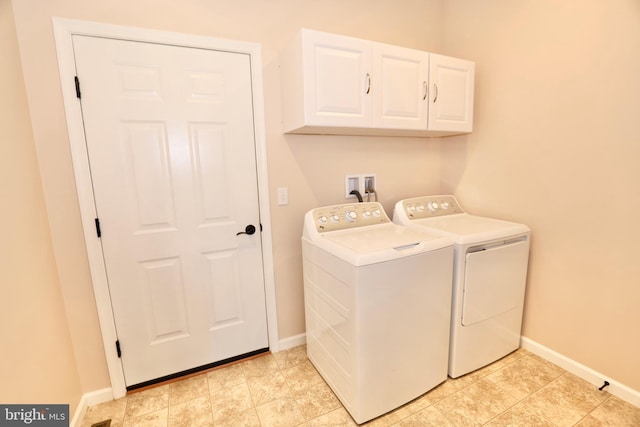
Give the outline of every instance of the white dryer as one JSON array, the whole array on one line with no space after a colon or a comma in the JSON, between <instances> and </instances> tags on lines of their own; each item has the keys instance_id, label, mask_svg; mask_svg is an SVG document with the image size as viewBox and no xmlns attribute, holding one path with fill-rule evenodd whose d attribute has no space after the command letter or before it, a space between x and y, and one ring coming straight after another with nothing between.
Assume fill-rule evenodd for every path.
<instances>
[{"instance_id":1,"label":"white dryer","mask_svg":"<svg viewBox=\"0 0 640 427\"><path fill-rule=\"evenodd\" d=\"M357 423L363 423L405 404L446 380L447 374L453 255L453 245L448 239L431 235L422 230L410 229L392 223L378 202L368 202L316 208L305 214L302 241L307 350L309 358Z\"/></svg>"},{"instance_id":2,"label":"white dryer","mask_svg":"<svg viewBox=\"0 0 640 427\"><path fill-rule=\"evenodd\" d=\"M526 225L467 214L460 206L454 196L447 195L417 197L396 202L393 217L393 222L449 238L455 244L451 330L448 374L454 379L491 363L519 348L528 261L530 230Z\"/></svg>"}]
</instances>

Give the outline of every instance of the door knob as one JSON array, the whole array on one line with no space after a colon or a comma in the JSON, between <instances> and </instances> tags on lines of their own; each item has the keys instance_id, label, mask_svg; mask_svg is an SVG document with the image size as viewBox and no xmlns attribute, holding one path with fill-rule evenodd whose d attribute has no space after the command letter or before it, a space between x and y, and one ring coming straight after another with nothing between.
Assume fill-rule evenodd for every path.
<instances>
[{"instance_id":1,"label":"door knob","mask_svg":"<svg viewBox=\"0 0 640 427\"><path fill-rule=\"evenodd\" d=\"M251 235L255 233L256 232L256 228L255 226L250 224L246 226L244 231L238 232L236 235L246 234Z\"/></svg>"}]
</instances>

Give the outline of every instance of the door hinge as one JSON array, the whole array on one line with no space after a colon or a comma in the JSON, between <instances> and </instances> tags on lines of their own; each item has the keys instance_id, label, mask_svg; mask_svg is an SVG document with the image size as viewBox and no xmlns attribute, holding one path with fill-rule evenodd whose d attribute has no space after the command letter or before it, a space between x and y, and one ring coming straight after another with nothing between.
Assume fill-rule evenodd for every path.
<instances>
[{"instance_id":1,"label":"door hinge","mask_svg":"<svg viewBox=\"0 0 640 427\"><path fill-rule=\"evenodd\" d=\"M120 358L121 358L122 354L119 340L116 340L115 346L116 344L117 357Z\"/></svg>"},{"instance_id":2,"label":"door hinge","mask_svg":"<svg viewBox=\"0 0 640 427\"><path fill-rule=\"evenodd\" d=\"M100 238L101 238L101 230L100 225L99 218L95 218L95 222L97 237Z\"/></svg>"},{"instance_id":3,"label":"door hinge","mask_svg":"<svg viewBox=\"0 0 640 427\"><path fill-rule=\"evenodd\" d=\"M80 85L79 78L76 76L74 76L75 85L76 93L78 99L81 99Z\"/></svg>"}]
</instances>

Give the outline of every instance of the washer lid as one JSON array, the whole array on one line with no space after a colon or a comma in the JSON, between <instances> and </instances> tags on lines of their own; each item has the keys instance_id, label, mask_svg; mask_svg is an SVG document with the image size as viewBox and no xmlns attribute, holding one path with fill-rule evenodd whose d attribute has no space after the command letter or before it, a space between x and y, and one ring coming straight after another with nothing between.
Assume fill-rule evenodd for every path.
<instances>
[{"instance_id":1,"label":"washer lid","mask_svg":"<svg viewBox=\"0 0 640 427\"><path fill-rule=\"evenodd\" d=\"M453 245L447 238L432 235L417 228L409 228L390 223L385 224L368 226L325 233L318 238L312 240L314 244L350 263L357 266L371 264L423 253Z\"/></svg>"},{"instance_id":2,"label":"washer lid","mask_svg":"<svg viewBox=\"0 0 640 427\"><path fill-rule=\"evenodd\" d=\"M447 237L457 244L461 244L472 243L503 238L530 232L528 227L522 224L505 221L492 218L482 217L463 213L459 214L430 218L417 219L410 221L410 225L423 226L427 232Z\"/></svg>"}]
</instances>

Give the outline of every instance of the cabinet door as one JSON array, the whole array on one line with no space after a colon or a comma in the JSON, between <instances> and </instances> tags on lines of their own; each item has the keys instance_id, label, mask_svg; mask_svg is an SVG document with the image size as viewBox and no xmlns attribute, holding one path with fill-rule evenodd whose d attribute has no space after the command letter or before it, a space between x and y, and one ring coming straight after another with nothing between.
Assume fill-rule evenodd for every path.
<instances>
[{"instance_id":1,"label":"cabinet door","mask_svg":"<svg viewBox=\"0 0 640 427\"><path fill-rule=\"evenodd\" d=\"M474 62L430 53L429 68L430 83L429 88L429 121L428 130L433 131L448 131L471 132L473 123L474 68Z\"/></svg>"},{"instance_id":2,"label":"cabinet door","mask_svg":"<svg viewBox=\"0 0 640 427\"><path fill-rule=\"evenodd\" d=\"M373 72L372 89L374 101L373 106L373 126L379 128L410 129L427 130L427 94L429 54L426 52L378 43L374 43L373 54Z\"/></svg>"},{"instance_id":3,"label":"cabinet door","mask_svg":"<svg viewBox=\"0 0 640 427\"><path fill-rule=\"evenodd\" d=\"M303 37L304 72L305 80L305 120L307 125L320 126L355 127L371 127L370 77L372 48L372 42L353 38L308 30L304 30Z\"/></svg>"}]
</instances>

